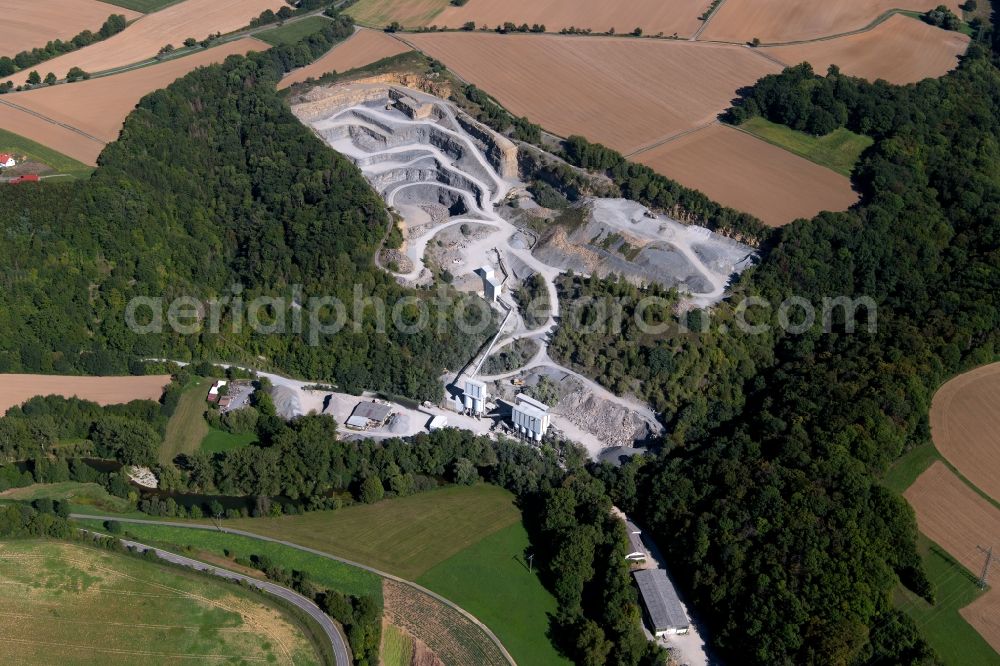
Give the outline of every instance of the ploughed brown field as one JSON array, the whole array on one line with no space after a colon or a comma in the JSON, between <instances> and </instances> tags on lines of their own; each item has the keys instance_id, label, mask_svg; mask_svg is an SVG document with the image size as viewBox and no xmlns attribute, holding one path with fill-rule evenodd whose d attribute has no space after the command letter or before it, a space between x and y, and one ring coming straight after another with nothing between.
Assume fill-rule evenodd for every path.
<instances>
[{"instance_id":1,"label":"ploughed brown field","mask_svg":"<svg viewBox=\"0 0 1000 666\"><path fill-rule=\"evenodd\" d=\"M608 0L510 0L503 2L492 0L471 0L462 7L450 6L431 20L429 24L458 28L471 20L478 26L487 25L491 27L507 22L545 25L548 32L556 32L567 27L589 28L596 32L604 32L612 28L619 33L631 32L638 26L647 36L656 34L690 36L703 24L699 18L711 3L707 0L630 0L626 2L612 2Z\"/></svg>"},{"instance_id":2,"label":"ploughed brown field","mask_svg":"<svg viewBox=\"0 0 1000 666\"><path fill-rule=\"evenodd\" d=\"M817 73L823 74L831 64L836 64L844 73L872 80L881 79L897 84L912 83L928 77L940 77L956 67L960 56L967 50L970 38L958 32L939 29L913 18L897 14L870 31L834 39L796 45L761 48L763 52L789 65L810 62Z\"/></svg>"},{"instance_id":3,"label":"ploughed brown field","mask_svg":"<svg viewBox=\"0 0 1000 666\"><path fill-rule=\"evenodd\" d=\"M144 95L166 86L197 67L222 62L228 55L267 50L270 45L252 38L244 38L177 59L116 75L5 95L0 101L0 127L34 140L87 164L94 165L105 144L116 139L125 119ZM64 126L77 129L93 138L88 138ZM4 103L14 104L28 111L13 108Z\"/></svg>"},{"instance_id":4,"label":"ploughed brown field","mask_svg":"<svg viewBox=\"0 0 1000 666\"><path fill-rule=\"evenodd\" d=\"M700 39L747 43L756 37L764 43L774 43L813 39L863 29L891 9L901 8L923 12L944 4L961 17L957 0L825 0L821 2L814 0L726 0L711 19Z\"/></svg>"},{"instance_id":5,"label":"ploughed brown field","mask_svg":"<svg viewBox=\"0 0 1000 666\"><path fill-rule=\"evenodd\" d=\"M781 67L747 48L677 41L547 35L508 35L455 32L405 35L408 41L430 56L442 61L461 77L485 90L514 114L525 117L560 136L578 134L627 153L667 137L710 122L729 105L739 87L749 85L766 74L779 72Z\"/></svg>"},{"instance_id":6,"label":"ploughed brown field","mask_svg":"<svg viewBox=\"0 0 1000 666\"><path fill-rule=\"evenodd\" d=\"M352 36L334 47L324 55L312 63L287 74L280 82L278 88L281 89L306 80L311 77L317 78L328 72L345 72L409 50L406 45L382 32L366 29L361 29Z\"/></svg>"},{"instance_id":7,"label":"ploughed brown field","mask_svg":"<svg viewBox=\"0 0 1000 666\"><path fill-rule=\"evenodd\" d=\"M0 56L13 56L21 51L44 47L48 42L57 39L67 41L86 29L97 32L111 14L122 14L130 21L139 17L141 13L95 0L4 0L0 9Z\"/></svg>"},{"instance_id":8,"label":"ploughed brown field","mask_svg":"<svg viewBox=\"0 0 1000 666\"><path fill-rule=\"evenodd\" d=\"M993 363L958 376L943 385L933 397L930 413L931 434L938 451L975 486L992 497L1000 499L1000 363Z\"/></svg>"},{"instance_id":9,"label":"ploughed brown field","mask_svg":"<svg viewBox=\"0 0 1000 666\"><path fill-rule=\"evenodd\" d=\"M977 546L1000 545L1000 510L975 492L941 462L934 462L903 495L914 508L920 531L943 548L962 565L977 577L981 571L986 557ZM1000 586L995 585L985 594L959 612L994 649L1000 650Z\"/></svg>"},{"instance_id":10,"label":"ploughed brown field","mask_svg":"<svg viewBox=\"0 0 1000 666\"><path fill-rule=\"evenodd\" d=\"M164 388L170 381L170 375L102 377L63 376L19 374L0 374L0 415L4 414L12 407L19 405L36 396L57 395L65 397L76 397L104 405L124 403L137 399L158 400Z\"/></svg>"},{"instance_id":11,"label":"ploughed brown field","mask_svg":"<svg viewBox=\"0 0 1000 666\"><path fill-rule=\"evenodd\" d=\"M281 0L184 0L184 1L143 17L117 35L79 50L50 60L35 67L43 77L49 71L63 78L72 67L76 66L91 74L143 61L156 56L160 49L168 43L179 48L188 36L200 40L217 32L227 33L246 26L250 20L266 9L276 10L286 4ZM25 84L29 72L23 70L10 78L16 85Z\"/></svg>"},{"instance_id":12,"label":"ploughed brown field","mask_svg":"<svg viewBox=\"0 0 1000 666\"><path fill-rule=\"evenodd\" d=\"M808 218L823 210L843 211L859 199L846 177L727 125L714 124L635 155L633 159L688 187L700 190L719 203L753 214L770 226L780 226L799 218Z\"/></svg>"}]
</instances>

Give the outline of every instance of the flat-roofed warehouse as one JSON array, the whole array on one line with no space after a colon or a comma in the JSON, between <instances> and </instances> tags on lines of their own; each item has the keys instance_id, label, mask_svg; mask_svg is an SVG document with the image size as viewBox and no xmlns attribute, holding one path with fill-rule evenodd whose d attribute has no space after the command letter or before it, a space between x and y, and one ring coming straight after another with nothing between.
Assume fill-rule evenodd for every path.
<instances>
[{"instance_id":1,"label":"flat-roofed warehouse","mask_svg":"<svg viewBox=\"0 0 1000 666\"><path fill-rule=\"evenodd\" d=\"M653 633L658 637L671 634L684 634L688 632L690 623L674 587L663 569L649 569L632 572L639 587L640 592Z\"/></svg>"}]
</instances>

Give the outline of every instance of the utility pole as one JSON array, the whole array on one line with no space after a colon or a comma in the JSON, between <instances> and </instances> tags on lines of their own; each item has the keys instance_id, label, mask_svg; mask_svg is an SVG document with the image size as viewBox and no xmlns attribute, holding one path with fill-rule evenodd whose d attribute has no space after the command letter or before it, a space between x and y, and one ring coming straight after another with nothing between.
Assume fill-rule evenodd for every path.
<instances>
[{"instance_id":1,"label":"utility pole","mask_svg":"<svg viewBox=\"0 0 1000 666\"><path fill-rule=\"evenodd\" d=\"M993 547L991 546L987 549L977 545L977 548L986 555L985 561L980 578L977 585L982 589L986 589L989 571L993 557Z\"/></svg>"},{"instance_id":2,"label":"utility pole","mask_svg":"<svg viewBox=\"0 0 1000 666\"><path fill-rule=\"evenodd\" d=\"M533 573L533 562L534 554L532 553L527 556L529 567L529 573Z\"/></svg>"}]
</instances>

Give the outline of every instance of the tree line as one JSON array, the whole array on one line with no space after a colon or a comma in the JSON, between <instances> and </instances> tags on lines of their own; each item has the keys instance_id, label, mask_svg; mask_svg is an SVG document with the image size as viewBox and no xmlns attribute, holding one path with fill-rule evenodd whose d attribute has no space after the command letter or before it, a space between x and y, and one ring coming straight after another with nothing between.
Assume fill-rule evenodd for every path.
<instances>
[{"instance_id":1,"label":"tree line","mask_svg":"<svg viewBox=\"0 0 1000 666\"><path fill-rule=\"evenodd\" d=\"M127 25L126 16L119 14L111 14L96 33L85 29L68 41L57 39L48 42L45 47L39 47L19 52L12 57L6 56L0 57L0 77L7 76L19 71L108 38L124 30Z\"/></svg>"}]
</instances>

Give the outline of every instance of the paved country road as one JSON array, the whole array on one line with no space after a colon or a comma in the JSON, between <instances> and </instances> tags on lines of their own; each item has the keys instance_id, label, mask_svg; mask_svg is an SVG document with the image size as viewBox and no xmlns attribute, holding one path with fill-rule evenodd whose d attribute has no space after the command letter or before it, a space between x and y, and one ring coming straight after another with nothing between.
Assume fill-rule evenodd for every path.
<instances>
[{"instance_id":1,"label":"paved country road","mask_svg":"<svg viewBox=\"0 0 1000 666\"><path fill-rule=\"evenodd\" d=\"M497 647L512 666L516 666L516 662L494 633L484 624L469 612L446 598L418 584L372 567L311 548L287 541L260 535L251 532L219 526L177 522L127 518L111 515L92 515L71 513L70 518L154 525L222 532L280 544L368 571L377 575L411 587L426 594L458 611L482 630Z\"/></svg>"},{"instance_id":2,"label":"paved country road","mask_svg":"<svg viewBox=\"0 0 1000 666\"><path fill-rule=\"evenodd\" d=\"M226 579L244 582L254 587L285 600L304 611L319 624L331 643L337 666L351 666L352 660L345 639L330 617L325 613L312 601L306 597L285 587L279 585L198 561L184 556L126 539L119 539L122 544L141 552L152 550L160 558L169 562L212 574Z\"/></svg>"}]
</instances>

